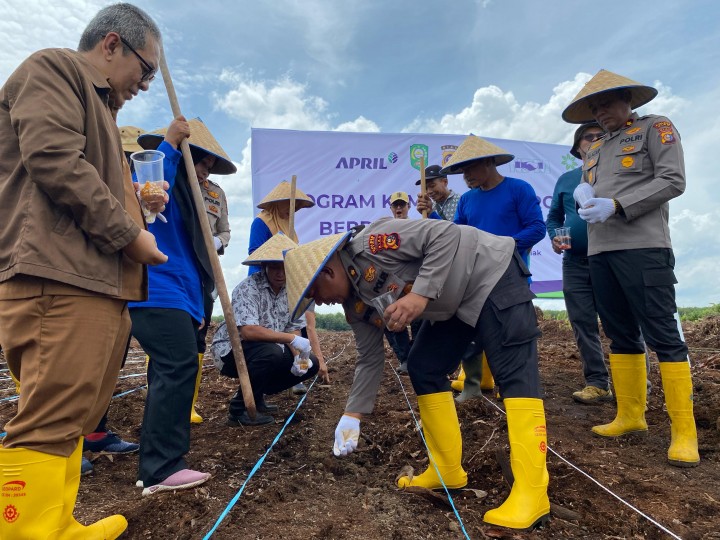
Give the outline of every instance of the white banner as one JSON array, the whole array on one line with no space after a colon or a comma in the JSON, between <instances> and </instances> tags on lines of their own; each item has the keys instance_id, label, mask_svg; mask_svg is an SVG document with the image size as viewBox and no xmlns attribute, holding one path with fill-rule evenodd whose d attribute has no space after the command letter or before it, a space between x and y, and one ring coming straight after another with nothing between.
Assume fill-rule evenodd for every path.
<instances>
[{"instance_id":1,"label":"white banner","mask_svg":"<svg viewBox=\"0 0 720 540\"><path fill-rule=\"evenodd\" d=\"M320 132L265 129L252 129L252 180L253 200L255 205L279 182L297 175L297 186L316 201L316 206L298 212L295 217L295 228L301 242L308 242L321 236L345 232L354 225L369 223L378 218L391 215L389 196L394 191L406 191L410 197L410 219L421 217L415 208L419 187L414 184L420 177L419 170L413 165L421 154L427 156L426 165L444 164L463 139L465 135ZM530 183L537 194L544 218L549 209L556 180L561 174L580 165L566 146L487 138L491 142L515 155L515 160L497 169L503 175L522 179ZM533 276L532 290L544 296L552 296L561 289L561 257L553 252L547 236L533 248L530 265ZM449 175L449 188L463 194L467 188L461 175Z\"/></svg>"}]
</instances>

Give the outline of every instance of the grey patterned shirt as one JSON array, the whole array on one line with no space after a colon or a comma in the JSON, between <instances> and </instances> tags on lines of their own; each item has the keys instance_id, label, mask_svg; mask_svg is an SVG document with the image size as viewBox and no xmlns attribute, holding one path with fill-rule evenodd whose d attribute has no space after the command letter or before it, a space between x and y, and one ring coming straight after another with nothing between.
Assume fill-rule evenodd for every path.
<instances>
[{"instance_id":1,"label":"grey patterned shirt","mask_svg":"<svg viewBox=\"0 0 720 540\"><path fill-rule=\"evenodd\" d=\"M305 317L301 317L295 321L291 321L288 305L287 294L284 286L276 296L270 285L264 270L250 275L236 286L232 294L233 313L238 327L249 325L260 326L274 331L292 333L306 326ZM214 357L218 359L228 354L232 350L226 323L222 322L215 335L211 347Z\"/></svg>"},{"instance_id":2,"label":"grey patterned shirt","mask_svg":"<svg viewBox=\"0 0 720 540\"><path fill-rule=\"evenodd\" d=\"M460 199L460 195L455 193L450 189L450 194L445 201L441 203L433 202L433 210L443 219L449 221L453 221L455 214L457 205Z\"/></svg>"}]
</instances>

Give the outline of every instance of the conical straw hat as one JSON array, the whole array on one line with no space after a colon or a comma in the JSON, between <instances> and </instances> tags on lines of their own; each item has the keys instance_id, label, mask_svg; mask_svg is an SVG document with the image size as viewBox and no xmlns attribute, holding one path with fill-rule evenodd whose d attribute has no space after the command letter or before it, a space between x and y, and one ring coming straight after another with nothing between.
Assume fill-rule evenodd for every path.
<instances>
[{"instance_id":1,"label":"conical straw hat","mask_svg":"<svg viewBox=\"0 0 720 540\"><path fill-rule=\"evenodd\" d=\"M345 233L324 237L290 250L285 253L286 288L288 297L288 305L291 310L291 319L294 320L301 316L312 302L313 298L304 298L322 269L337 250L341 249L352 235L352 231Z\"/></svg>"},{"instance_id":2,"label":"conical straw hat","mask_svg":"<svg viewBox=\"0 0 720 540\"><path fill-rule=\"evenodd\" d=\"M257 207L261 209L266 209L273 203L286 200L290 200L291 194L291 187L290 183L286 181L282 181L271 190L260 202ZM309 208L315 205L315 204L303 191L296 187L295 197L296 203L296 209Z\"/></svg>"},{"instance_id":3,"label":"conical straw hat","mask_svg":"<svg viewBox=\"0 0 720 540\"><path fill-rule=\"evenodd\" d=\"M607 91L627 89L631 94L631 109L635 109L649 102L656 97L658 91L654 88L606 70L601 70L588 81L563 112L562 117L567 123L585 123L595 120L588 105L588 98Z\"/></svg>"},{"instance_id":4,"label":"conical straw hat","mask_svg":"<svg viewBox=\"0 0 720 540\"><path fill-rule=\"evenodd\" d=\"M440 171L441 174L457 174L463 172L463 166L473 161L485 158L494 157L496 166L502 165L513 160L514 156L505 150L481 138L474 135L469 135L453 154L448 162Z\"/></svg>"},{"instance_id":5,"label":"conical straw hat","mask_svg":"<svg viewBox=\"0 0 720 540\"><path fill-rule=\"evenodd\" d=\"M139 128L132 126L124 126L119 128L120 132L123 150L124 152L133 153L144 149L138 144L137 140L139 136L145 133L145 131Z\"/></svg>"},{"instance_id":6,"label":"conical straw hat","mask_svg":"<svg viewBox=\"0 0 720 540\"><path fill-rule=\"evenodd\" d=\"M195 118L188 121L190 128L190 137L188 140L190 147L210 154L216 157L216 161L210 172L211 174L226 175L235 173L238 170L223 149L200 118ZM156 149L163 140L168 128L163 128L144 134L139 138L138 142L143 149Z\"/></svg>"},{"instance_id":7,"label":"conical straw hat","mask_svg":"<svg viewBox=\"0 0 720 540\"><path fill-rule=\"evenodd\" d=\"M278 232L254 251L242 264L250 266L258 266L264 263L279 262L284 262L283 251L299 247L295 242L281 232Z\"/></svg>"}]
</instances>

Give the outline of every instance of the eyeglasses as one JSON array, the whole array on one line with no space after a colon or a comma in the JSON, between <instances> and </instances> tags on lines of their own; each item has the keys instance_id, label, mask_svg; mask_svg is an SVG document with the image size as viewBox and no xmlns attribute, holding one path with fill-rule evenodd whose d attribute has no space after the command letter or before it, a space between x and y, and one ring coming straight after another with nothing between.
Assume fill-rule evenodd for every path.
<instances>
[{"instance_id":1,"label":"eyeglasses","mask_svg":"<svg viewBox=\"0 0 720 540\"><path fill-rule=\"evenodd\" d=\"M391 204L392 207L397 208L401 208L406 206L408 204L404 201L400 200L392 203Z\"/></svg>"},{"instance_id":2,"label":"eyeglasses","mask_svg":"<svg viewBox=\"0 0 720 540\"><path fill-rule=\"evenodd\" d=\"M605 135L602 133L593 133L589 134L586 134L581 137L582 140L589 142L594 142L599 139L603 137Z\"/></svg>"},{"instance_id":3,"label":"eyeglasses","mask_svg":"<svg viewBox=\"0 0 720 540\"><path fill-rule=\"evenodd\" d=\"M120 36L120 39L123 44L139 59L143 66L143 73L140 82L150 82L155 78L155 74L157 69L153 67L131 46L124 38Z\"/></svg>"}]
</instances>

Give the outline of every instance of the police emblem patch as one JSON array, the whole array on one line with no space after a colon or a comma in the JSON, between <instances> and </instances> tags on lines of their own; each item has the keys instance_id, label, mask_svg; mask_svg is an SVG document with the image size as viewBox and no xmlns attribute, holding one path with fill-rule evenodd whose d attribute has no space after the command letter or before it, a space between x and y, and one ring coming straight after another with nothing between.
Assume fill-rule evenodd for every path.
<instances>
[{"instance_id":1,"label":"police emblem patch","mask_svg":"<svg viewBox=\"0 0 720 540\"><path fill-rule=\"evenodd\" d=\"M208 195L213 198L218 199L220 198L218 192L208 191Z\"/></svg>"},{"instance_id":2,"label":"police emblem patch","mask_svg":"<svg viewBox=\"0 0 720 540\"><path fill-rule=\"evenodd\" d=\"M633 128L626 130L625 134L630 135L634 134L642 130L638 127L635 128Z\"/></svg>"},{"instance_id":3,"label":"police emblem patch","mask_svg":"<svg viewBox=\"0 0 720 540\"><path fill-rule=\"evenodd\" d=\"M366 306L362 300L359 300L355 302L354 309L357 314L360 314L364 312Z\"/></svg>"},{"instance_id":4,"label":"police emblem patch","mask_svg":"<svg viewBox=\"0 0 720 540\"><path fill-rule=\"evenodd\" d=\"M215 213L219 212L219 210L216 206L211 204L208 208L211 212Z\"/></svg>"},{"instance_id":5,"label":"police emblem patch","mask_svg":"<svg viewBox=\"0 0 720 540\"><path fill-rule=\"evenodd\" d=\"M387 288L387 292L393 292L397 290L398 289L398 285L394 283L391 283Z\"/></svg>"},{"instance_id":6,"label":"police emblem patch","mask_svg":"<svg viewBox=\"0 0 720 540\"><path fill-rule=\"evenodd\" d=\"M625 156L621 161L622 166L626 168L627 168L631 167L634 163L635 159L630 156Z\"/></svg>"},{"instance_id":7,"label":"police emblem patch","mask_svg":"<svg viewBox=\"0 0 720 540\"><path fill-rule=\"evenodd\" d=\"M633 145L629 145L631 146L626 146L621 149L621 151L625 153L633 151L636 147Z\"/></svg>"},{"instance_id":8,"label":"police emblem patch","mask_svg":"<svg viewBox=\"0 0 720 540\"><path fill-rule=\"evenodd\" d=\"M591 145L589 149L589 150L593 150L597 148L602 145L602 141L597 141Z\"/></svg>"},{"instance_id":9,"label":"police emblem patch","mask_svg":"<svg viewBox=\"0 0 720 540\"><path fill-rule=\"evenodd\" d=\"M392 233L388 234L375 234L369 235L368 244L371 253L375 254L384 250L395 250L399 249L400 243L400 236L396 233Z\"/></svg>"},{"instance_id":10,"label":"police emblem patch","mask_svg":"<svg viewBox=\"0 0 720 540\"><path fill-rule=\"evenodd\" d=\"M347 270L350 277L354 279L357 278L357 274L358 276L356 269L352 266L348 266Z\"/></svg>"},{"instance_id":11,"label":"police emblem patch","mask_svg":"<svg viewBox=\"0 0 720 540\"><path fill-rule=\"evenodd\" d=\"M375 267L371 265L365 270L364 277L365 281L370 282L374 281L376 276L376 271Z\"/></svg>"},{"instance_id":12,"label":"police emblem patch","mask_svg":"<svg viewBox=\"0 0 720 540\"><path fill-rule=\"evenodd\" d=\"M676 140L672 131L667 132L661 133L661 143L665 145L666 144L674 144Z\"/></svg>"}]
</instances>

